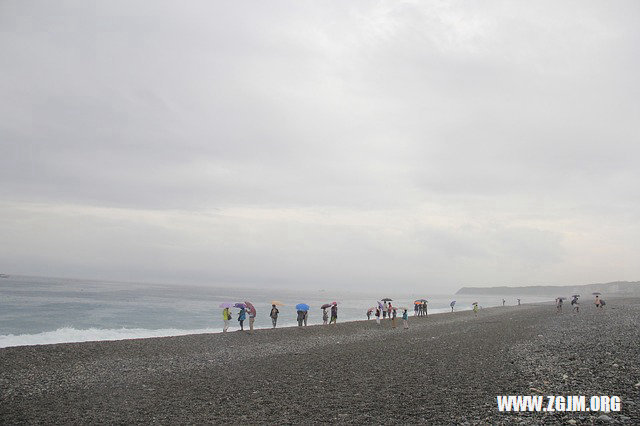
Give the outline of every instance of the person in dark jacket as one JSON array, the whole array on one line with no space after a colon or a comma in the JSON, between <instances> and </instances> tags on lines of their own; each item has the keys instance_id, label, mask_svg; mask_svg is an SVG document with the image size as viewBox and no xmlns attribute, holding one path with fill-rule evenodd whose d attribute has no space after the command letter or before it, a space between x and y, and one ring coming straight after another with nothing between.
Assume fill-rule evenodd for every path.
<instances>
[{"instance_id":1,"label":"person in dark jacket","mask_svg":"<svg viewBox=\"0 0 640 426\"><path fill-rule=\"evenodd\" d=\"M242 332L243 330L243 323L246 318L246 312L245 308L241 308L239 313L238 315L238 319L240 326Z\"/></svg>"},{"instance_id":2,"label":"person in dark jacket","mask_svg":"<svg viewBox=\"0 0 640 426\"><path fill-rule=\"evenodd\" d=\"M276 327L279 311L274 303L270 312L270 317L272 320L272 324L273 328L277 328Z\"/></svg>"},{"instance_id":3,"label":"person in dark jacket","mask_svg":"<svg viewBox=\"0 0 640 426\"><path fill-rule=\"evenodd\" d=\"M337 305L334 304L331 308L331 316L330 323L336 324L337 322L338 313L338 309Z\"/></svg>"},{"instance_id":4,"label":"person in dark jacket","mask_svg":"<svg viewBox=\"0 0 640 426\"><path fill-rule=\"evenodd\" d=\"M303 324L304 319L305 315L305 311L299 310L297 312L297 319L298 325L300 328Z\"/></svg>"}]
</instances>

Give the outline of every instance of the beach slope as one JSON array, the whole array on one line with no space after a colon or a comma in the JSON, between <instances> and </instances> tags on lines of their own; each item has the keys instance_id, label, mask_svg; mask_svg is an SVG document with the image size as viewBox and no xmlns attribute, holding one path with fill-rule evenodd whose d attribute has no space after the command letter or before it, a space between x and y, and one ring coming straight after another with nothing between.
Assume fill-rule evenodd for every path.
<instances>
[{"instance_id":1,"label":"beach slope","mask_svg":"<svg viewBox=\"0 0 640 426\"><path fill-rule=\"evenodd\" d=\"M0 349L0 423L147 423L153 421L163 423L307 423L311 422L396 423L556 423L573 419L579 424L606 421L640 424L640 300L610 300L604 313L586 306L580 314L556 315L553 305L529 305L483 309L476 318L471 312L431 315L426 318L410 318L410 329L392 329L388 320L379 328L373 320L322 326L257 331L252 335L241 332L121 341L19 347ZM621 413L502 413L497 410L496 395L618 395L623 400Z\"/></svg>"}]
</instances>

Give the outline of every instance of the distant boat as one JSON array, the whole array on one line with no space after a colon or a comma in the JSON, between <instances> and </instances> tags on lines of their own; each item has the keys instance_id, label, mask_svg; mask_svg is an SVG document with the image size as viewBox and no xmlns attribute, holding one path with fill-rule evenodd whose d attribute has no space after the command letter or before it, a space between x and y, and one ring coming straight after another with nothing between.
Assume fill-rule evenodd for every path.
<instances>
[{"instance_id":1,"label":"distant boat","mask_svg":"<svg viewBox=\"0 0 640 426\"><path fill-rule=\"evenodd\" d=\"M10 276L6 274L0 274L0 278L9 278Z\"/></svg>"}]
</instances>

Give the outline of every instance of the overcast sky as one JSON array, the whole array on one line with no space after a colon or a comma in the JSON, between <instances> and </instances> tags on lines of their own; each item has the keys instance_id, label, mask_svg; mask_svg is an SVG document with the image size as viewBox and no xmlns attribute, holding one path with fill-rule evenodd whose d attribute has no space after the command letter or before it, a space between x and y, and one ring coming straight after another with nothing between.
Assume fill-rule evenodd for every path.
<instances>
[{"instance_id":1,"label":"overcast sky","mask_svg":"<svg viewBox=\"0 0 640 426\"><path fill-rule=\"evenodd\" d=\"M131 280L310 288L398 288L448 293L462 286L497 285L572 284L640 279L640 65L640 2L634 1L209 1L0 1L0 273Z\"/></svg>"}]
</instances>

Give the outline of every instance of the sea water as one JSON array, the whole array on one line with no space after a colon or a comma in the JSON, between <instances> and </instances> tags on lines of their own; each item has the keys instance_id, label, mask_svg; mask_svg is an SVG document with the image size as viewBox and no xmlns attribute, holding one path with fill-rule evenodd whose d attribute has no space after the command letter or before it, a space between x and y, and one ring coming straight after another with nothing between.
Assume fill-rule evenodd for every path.
<instances>
[{"instance_id":1,"label":"sea water","mask_svg":"<svg viewBox=\"0 0 640 426\"><path fill-rule=\"evenodd\" d=\"M281 301L278 327L297 325L295 304L304 303L310 305L308 325L322 324L321 305L335 301L339 303L338 321L367 320L366 311L384 297L392 298L394 306L413 308L413 299L424 298L429 300L428 313L451 312L450 302L456 300L455 311L470 310L472 302L478 301L483 308L502 305L502 296L464 296L417 294L397 294L389 290L388 294L299 290L277 290L211 286L169 285L21 276L0 277L0 347L27 345L169 336L203 333L215 333L223 331L222 310L218 306L224 302L251 302L257 310L255 328L271 328L269 314L272 300ZM240 330L237 320L238 309L234 308L230 331ZM528 297L523 302L538 302L544 299ZM517 304L512 295L508 300L509 305ZM248 329L248 319L244 325Z\"/></svg>"}]
</instances>

